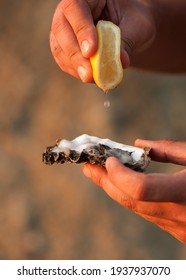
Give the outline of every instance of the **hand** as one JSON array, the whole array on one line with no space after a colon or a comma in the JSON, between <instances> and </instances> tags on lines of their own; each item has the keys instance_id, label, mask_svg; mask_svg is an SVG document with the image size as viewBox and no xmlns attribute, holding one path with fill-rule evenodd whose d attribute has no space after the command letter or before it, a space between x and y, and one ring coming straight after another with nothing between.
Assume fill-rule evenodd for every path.
<instances>
[{"instance_id":1,"label":"hand","mask_svg":"<svg viewBox=\"0 0 186 280\"><path fill-rule=\"evenodd\" d=\"M94 183L98 185L112 198L122 205L149 221L155 224L172 235L180 241L186 244L186 169L172 174L144 174L136 172L122 165L116 158L111 157L106 160L106 170L98 166L89 164L85 164L83 168L84 174L91 179ZM186 142L166 141L167 140L157 141L136 140L135 144L142 147L146 146L151 147L151 153L150 155L153 160L161 162L168 162L182 165L186 165Z\"/></svg>"},{"instance_id":2,"label":"hand","mask_svg":"<svg viewBox=\"0 0 186 280\"><path fill-rule=\"evenodd\" d=\"M126 0L114 0L110 1L104 0L78 0L63 0L58 5L54 15L51 29L50 40L51 50L56 61L62 70L85 82L93 82L92 71L89 59L97 50L97 35L94 23L101 19L109 20L118 25L121 29L122 41L121 58L124 69L129 66L129 56L131 53L140 51L150 45L154 38L156 30L151 8L146 0L139 1L135 0L128 1Z\"/></svg>"}]
</instances>

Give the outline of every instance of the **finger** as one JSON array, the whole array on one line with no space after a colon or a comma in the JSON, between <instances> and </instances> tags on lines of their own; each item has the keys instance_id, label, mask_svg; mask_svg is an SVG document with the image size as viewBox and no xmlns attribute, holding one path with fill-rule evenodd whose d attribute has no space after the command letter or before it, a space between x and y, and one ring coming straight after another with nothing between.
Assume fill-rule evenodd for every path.
<instances>
[{"instance_id":1,"label":"finger","mask_svg":"<svg viewBox=\"0 0 186 280\"><path fill-rule=\"evenodd\" d=\"M64 54L64 53L55 37L55 36L51 31L50 36L50 45L51 51L56 62L62 70L75 77L79 79L80 79L79 74L78 76L77 71L75 71L73 67L69 67L71 66L71 62L69 60Z\"/></svg>"},{"instance_id":2,"label":"finger","mask_svg":"<svg viewBox=\"0 0 186 280\"><path fill-rule=\"evenodd\" d=\"M106 168L108 175L109 178L113 185L114 185L124 193L130 197L135 200L141 200L143 188L143 186L145 179L145 175L132 170L126 167L117 159L113 157L109 157L106 161Z\"/></svg>"},{"instance_id":3,"label":"finger","mask_svg":"<svg viewBox=\"0 0 186 280\"><path fill-rule=\"evenodd\" d=\"M186 207L186 203L182 203L162 202L149 202L137 201L135 207L135 213L143 217L147 217L152 220L152 219L157 221L162 220L170 222L169 226L173 223L182 223L182 222L186 223L185 213Z\"/></svg>"},{"instance_id":4,"label":"finger","mask_svg":"<svg viewBox=\"0 0 186 280\"><path fill-rule=\"evenodd\" d=\"M95 183L102 186L105 191L111 190L111 192L107 192L110 196L123 205L123 206L128 208L143 218L153 223L154 223L162 229L168 232L183 243L186 243L185 224L185 213L184 209L186 206L185 204L165 203L157 203L141 202L137 202L133 200L131 204L131 199L121 200L122 194L117 188L112 188L114 187L109 180L105 170L99 167L90 165L91 164L84 164L84 171L85 175L93 179ZM114 195L117 193L117 196Z\"/></svg>"},{"instance_id":5,"label":"finger","mask_svg":"<svg viewBox=\"0 0 186 280\"><path fill-rule=\"evenodd\" d=\"M151 148L150 155L151 158L156 161L165 162L169 162L182 165L186 165L186 142L182 142L170 140L160 140L156 141L144 140L137 139L134 144L139 147L144 147L146 146Z\"/></svg>"},{"instance_id":6,"label":"finger","mask_svg":"<svg viewBox=\"0 0 186 280\"><path fill-rule=\"evenodd\" d=\"M93 5L91 3L87 4L86 1L82 1L78 2L75 0L70 2L70 4L65 1L63 1L63 10L64 14L70 23L73 29L79 43L82 53L85 57L90 58L96 52L98 43L97 34L93 19L89 5ZM127 52L123 47L121 53L121 58L122 64L124 68L128 68L129 66L129 56ZM76 11L76 17L74 17L74 11Z\"/></svg>"},{"instance_id":7,"label":"finger","mask_svg":"<svg viewBox=\"0 0 186 280\"><path fill-rule=\"evenodd\" d=\"M148 216L150 220L151 219L156 219L157 221L162 220L166 221L167 219L167 224L171 225L173 223L185 224L186 222L185 213L186 207L186 203L177 203L157 202L139 202L137 203L136 212L137 214L143 217Z\"/></svg>"},{"instance_id":8,"label":"finger","mask_svg":"<svg viewBox=\"0 0 186 280\"><path fill-rule=\"evenodd\" d=\"M174 203L150 202L146 202L131 200L128 196L124 196L123 193L113 186L109 180L105 170L99 167L88 164L85 164L83 168L84 174L93 180L96 184L101 186L101 188L105 190L110 197L114 199L125 207L131 210L142 217L146 219L159 225L159 226L163 225L167 227L170 227L177 223L186 223L185 216L186 203L178 203L180 204Z\"/></svg>"},{"instance_id":9,"label":"finger","mask_svg":"<svg viewBox=\"0 0 186 280\"><path fill-rule=\"evenodd\" d=\"M113 199L124 206L125 207L139 214L153 215L161 216L162 214L162 207L160 213L160 209L155 206L157 203L141 202L133 199L129 196L119 187L119 188L112 184L105 169L96 165L88 164L84 164L83 167L83 171L84 175L91 179L95 184L99 186Z\"/></svg>"},{"instance_id":10,"label":"finger","mask_svg":"<svg viewBox=\"0 0 186 280\"><path fill-rule=\"evenodd\" d=\"M65 72L69 72L68 71L69 68L73 68L74 70L84 83L85 82L91 82L93 81L92 72L92 67L91 67L89 59L85 58L82 54L76 37L72 28L69 23L66 19L62 12L61 7L61 5L62 1L58 6L56 10L53 18L52 27L52 33L54 34L57 41L63 51L64 55L64 56L68 58L69 64L64 67L63 68Z\"/></svg>"},{"instance_id":11,"label":"finger","mask_svg":"<svg viewBox=\"0 0 186 280\"><path fill-rule=\"evenodd\" d=\"M115 200L123 206L131 210L141 216L145 215L151 217L151 216L160 217L164 216L165 211L164 210L164 209L160 203L154 203L144 202L133 200L118 188L113 185L110 181L107 174L106 170L98 166L89 164L84 164L83 167L83 171L84 175L91 179L94 183L102 188L111 198Z\"/></svg>"},{"instance_id":12,"label":"finger","mask_svg":"<svg viewBox=\"0 0 186 280\"><path fill-rule=\"evenodd\" d=\"M83 55L87 58L89 58L96 52L97 48L97 34L92 15L90 8L87 2L86 1L68 0L63 0L61 6L64 14L66 18L70 24L76 36Z\"/></svg>"},{"instance_id":13,"label":"finger","mask_svg":"<svg viewBox=\"0 0 186 280\"><path fill-rule=\"evenodd\" d=\"M166 228L171 227L177 223L181 223L186 222L185 218L185 214L186 204L184 203L179 204L175 203L159 202L149 202L137 201L129 197L113 185L108 178L106 171L102 168L88 164L85 164L83 167L84 174L93 180L95 184L99 185L111 198L115 200L123 206L131 210L140 216L154 223L155 223L161 227L166 225Z\"/></svg>"},{"instance_id":14,"label":"finger","mask_svg":"<svg viewBox=\"0 0 186 280\"><path fill-rule=\"evenodd\" d=\"M163 207L160 207L160 203L155 203L143 202L135 200L130 197L118 188L112 184L108 177L106 170L98 166L89 164L84 164L83 167L83 171L84 175L91 179L95 184L99 186L113 199L119 203L126 208L130 209L131 210L139 215L144 215L161 217L163 216L165 211L164 211Z\"/></svg>"},{"instance_id":15,"label":"finger","mask_svg":"<svg viewBox=\"0 0 186 280\"><path fill-rule=\"evenodd\" d=\"M130 198L129 198L120 190L113 185L110 181L107 175L107 173L105 169L99 166L90 164L84 164L83 167L83 171L84 175L91 179L94 183L100 187L113 199L127 208L131 209L131 205Z\"/></svg>"},{"instance_id":16,"label":"finger","mask_svg":"<svg viewBox=\"0 0 186 280\"><path fill-rule=\"evenodd\" d=\"M164 202L182 202L186 201L186 170L173 174L142 174L138 172L132 170L123 166L116 158L111 157L106 160L106 168L110 182L114 185L121 191L134 200L139 201Z\"/></svg>"},{"instance_id":17,"label":"finger","mask_svg":"<svg viewBox=\"0 0 186 280\"><path fill-rule=\"evenodd\" d=\"M140 215L144 214L149 215L154 215L161 216L163 211L162 208L155 207L157 203L141 202L134 199L130 196L126 194L123 190L117 187L111 182L105 169L96 165L86 164L84 164L83 169L83 171L84 175L91 179L95 184L99 186L113 199L119 203L126 208L127 208L135 212Z\"/></svg>"}]
</instances>

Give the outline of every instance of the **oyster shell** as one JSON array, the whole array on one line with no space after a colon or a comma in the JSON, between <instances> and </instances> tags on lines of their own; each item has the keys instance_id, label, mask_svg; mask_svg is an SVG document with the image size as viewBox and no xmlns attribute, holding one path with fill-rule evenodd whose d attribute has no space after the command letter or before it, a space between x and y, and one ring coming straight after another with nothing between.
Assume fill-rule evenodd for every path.
<instances>
[{"instance_id":1,"label":"oyster shell","mask_svg":"<svg viewBox=\"0 0 186 280\"><path fill-rule=\"evenodd\" d=\"M42 159L45 164L51 165L55 163L60 163L62 164L66 162L75 163L81 163L90 162L88 163L104 166L105 162L108 157L113 156L120 160L122 164L134 170L143 172L148 165L150 161L149 152L150 148L144 148L144 149L115 142L109 139L104 139L84 134L71 141L64 139L57 141L56 145L51 146L47 147Z\"/></svg>"}]
</instances>

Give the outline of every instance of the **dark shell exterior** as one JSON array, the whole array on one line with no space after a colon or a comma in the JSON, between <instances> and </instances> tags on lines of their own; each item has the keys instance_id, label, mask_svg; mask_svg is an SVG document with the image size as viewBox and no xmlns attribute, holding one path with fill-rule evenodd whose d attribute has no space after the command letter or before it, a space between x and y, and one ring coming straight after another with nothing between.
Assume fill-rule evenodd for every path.
<instances>
[{"instance_id":1,"label":"dark shell exterior","mask_svg":"<svg viewBox=\"0 0 186 280\"><path fill-rule=\"evenodd\" d=\"M115 148L111 148L107 146L102 144L98 144L82 150L82 152L80 153L74 150L71 150L68 155L64 152L62 151L57 153L53 151L56 146L57 145L46 147L46 151L43 155L42 159L45 164L51 165L55 163L59 163L62 164L66 162L73 163L89 163L99 165L104 167L105 166L105 162L108 157L113 156L117 158L126 166L134 170L142 172L146 169L149 164L150 160L149 155L149 149L144 149L144 153L140 160L138 161L134 161L132 157L130 152Z\"/></svg>"}]
</instances>

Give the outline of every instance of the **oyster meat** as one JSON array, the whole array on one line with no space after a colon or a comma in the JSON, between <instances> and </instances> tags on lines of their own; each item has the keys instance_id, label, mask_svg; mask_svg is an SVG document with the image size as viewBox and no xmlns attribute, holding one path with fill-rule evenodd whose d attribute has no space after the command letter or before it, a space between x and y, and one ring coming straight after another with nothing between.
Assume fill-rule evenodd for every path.
<instances>
[{"instance_id":1,"label":"oyster meat","mask_svg":"<svg viewBox=\"0 0 186 280\"><path fill-rule=\"evenodd\" d=\"M90 136L86 134L83 134L71 141L63 139L58 141L55 145L47 147L42 159L45 164L51 165L55 163L60 163L62 164L66 162L75 163L81 163L90 162L88 163L104 166L105 162L108 157L113 156L120 160L122 164L134 170L144 172L150 161L149 152L150 148L144 148L144 149L115 142L109 139L104 139L93 136Z\"/></svg>"}]
</instances>

